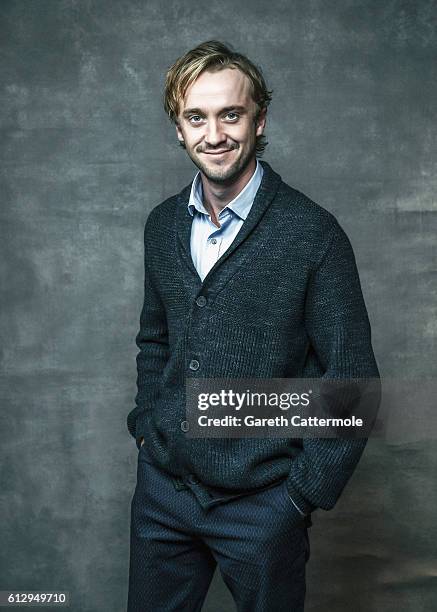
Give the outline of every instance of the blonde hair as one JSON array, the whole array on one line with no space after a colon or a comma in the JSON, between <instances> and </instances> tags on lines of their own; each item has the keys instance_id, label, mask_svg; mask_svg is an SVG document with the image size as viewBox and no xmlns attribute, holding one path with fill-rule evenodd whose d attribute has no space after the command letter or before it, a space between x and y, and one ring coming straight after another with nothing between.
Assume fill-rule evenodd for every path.
<instances>
[{"instance_id":1,"label":"blonde hair","mask_svg":"<svg viewBox=\"0 0 437 612\"><path fill-rule=\"evenodd\" d=\"M183 99L188 88L204 70L217 71L226 68L236 68L240 70L249 78L251 86L251 96L257 107L254 120L257 121L261 111L269 105L273 91L268 90L260 68L256 66L245 56L236 52L221 42L215 40L211 40L202 43L181 57L171 66L166 75L163 103L165 111L173 123L178 124L179 104ZM256 155L261 156L267 144L264 134L256 138ZM185 144L181 144L185 149Z\"/></svg>"}]
</instances>

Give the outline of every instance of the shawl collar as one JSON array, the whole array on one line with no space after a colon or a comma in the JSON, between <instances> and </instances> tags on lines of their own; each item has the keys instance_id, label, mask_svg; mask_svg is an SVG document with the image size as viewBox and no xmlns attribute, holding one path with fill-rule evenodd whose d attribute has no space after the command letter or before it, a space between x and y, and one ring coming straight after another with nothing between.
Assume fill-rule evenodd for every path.
<instances>
[{"instance_id":1,"label":"shawl collar","mask_svg":"<svg viewBox=\"0 0 437 612\"><path fill-rule=\"evenodd\" d=\"M268 163L260 160L264 171L263 177L255 197L249 213L240 230L232 243L217 261L204 279L203 284L192 261L190 244L191 232L191 226L193 218L189 213L187 206L191 188L191 183L184 188L177 196L176 219L176 228L178 248L181 257L184 261L189 270L195 277L199 286L205 285L217 268L223 264L238 247L250 234L258 224L274 197L282 180L280 175L274 171Z\"/></svg>"}]
</instances>

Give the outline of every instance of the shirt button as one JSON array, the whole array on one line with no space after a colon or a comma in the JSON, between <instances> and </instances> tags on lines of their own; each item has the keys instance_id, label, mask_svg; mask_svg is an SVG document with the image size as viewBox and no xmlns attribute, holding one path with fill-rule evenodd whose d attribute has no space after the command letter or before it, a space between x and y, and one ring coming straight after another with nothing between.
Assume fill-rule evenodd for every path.
<instances>
[{"instance_id":1,"label":"shirt button","mask_svg":"<svg viewBox=\"0 0 437 612\"><path fill-rule=\"evenodd\" d=\"M180 427L183 432L187 432L189 429L189 423L185 420L181 422Z\"/></svg>"},{"instance_id":2,"label":"shirt button","mask_svg":"<svg viewBox=\"0 0 437 612\"><path fill-rule=\"evenodd\" d=\"M215 245L217 243L217 239L216 238L212 238L211 241L211 243Z\"/></svg>"},{"instance_id":3,"label":"shirt button","mask_svg":"<svg viewBox=\"0 0 437 612\"><path fill-rule=\"evenodd\" d=\"M199 369L200 365L199 361L192 359L189 364L189 367L190 369L195 371Z\"/></svg>"},{"instance_id":4,"label":"shirt button","mask_svg":"<svg viewBox=\"0 0 437 612\"><path fill-rule=\"evenodd\" d=\"M202 295L200 295L196 300L196 304L200 307L202 307L206 305L207 301L206 297Z\"/></svg>"}]
</instances>

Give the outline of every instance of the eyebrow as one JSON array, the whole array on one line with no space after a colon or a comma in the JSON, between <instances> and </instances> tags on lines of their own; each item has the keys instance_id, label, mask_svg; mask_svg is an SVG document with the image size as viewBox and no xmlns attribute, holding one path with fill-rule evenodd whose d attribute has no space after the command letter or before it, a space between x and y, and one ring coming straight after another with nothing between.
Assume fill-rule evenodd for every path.
<instances>
[{"instance_id":1,"label":"eyebrow","mask_svg":"<svg viewBox=\"0 0 437 612\"><path fill-rule=\"evenodd\" d=\"M218 114L222 114L224 112L234 111L243 112L247 112L247 108L243 106L239 105L228 106L223 108L218 111ZM197 114L205 116L205 112L199 108L190 108L183 111L182 116L187 117L192 114Z\"/></svg>"}]
</instances>

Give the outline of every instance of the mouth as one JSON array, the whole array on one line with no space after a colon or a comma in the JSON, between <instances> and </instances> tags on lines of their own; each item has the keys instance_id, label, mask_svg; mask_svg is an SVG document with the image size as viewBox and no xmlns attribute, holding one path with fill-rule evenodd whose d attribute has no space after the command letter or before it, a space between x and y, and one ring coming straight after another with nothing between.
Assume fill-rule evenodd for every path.
<instances>
[{"instance_id":1,"label":"mouth","mask_svg":"<svg viewBox=\"0 0 437 612\"><path fill-rule=\"evenodd\" d=\"M218 156L223 155L226 153L230 152L232 150L226 149L228 150L212 151L203 151L204 154L209 155Z\"/></svg>"}]
</instances>

